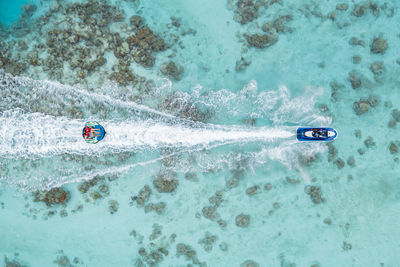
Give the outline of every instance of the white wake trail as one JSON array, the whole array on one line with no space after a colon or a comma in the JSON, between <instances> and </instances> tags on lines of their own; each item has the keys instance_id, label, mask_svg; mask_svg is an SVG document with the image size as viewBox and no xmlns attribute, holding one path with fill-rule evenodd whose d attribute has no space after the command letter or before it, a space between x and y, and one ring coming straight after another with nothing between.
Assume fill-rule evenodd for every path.
<instances>
[{"instance_id":1,"label":"white wake trail","mask_svg":"<svg viewBox=\"0 0 400 267\"><path fill-rule=\"evenodd\" d=\"M11 158L28 157L48 157L63 154L96 154L100 155L111 152L134 151L163 148L167 147L180 148L200 147L204 148L231 143L242 143L259 141L264 142L272 142L278 139L286 139L295 135L293 130L282 128L268 128L264 127L254 128L197 124L193 127L177 124L170 124L150 119L143 121L108 121L100 122L106 130L106 137L97 144L87 144L82 137L82 130L85 124L85 120L72 120L67 118L44 115L39 113L25 114L18 110L3 113L0 119L0 157Z\"/></svg>"},{"instance_id":2,"label":"white wake trail","mask_svg":"<svg viewBox=\"0 0 400 267\"><path fill-rule=\"evenodd\" d=\"M315 108L316 92L315 88L309 88L300 96L292 97L288 88L280 86L278 90L259 91L257 81L251 81L239 91L235 93L225 90L209 91L206 87L203 93L201 86L190 93L171 90L172 83L168 81L164 85L151 87L144 97L143 104L133 102L143 93L131 88L121 88L112 83L97 89L64 85L57 82L14 76L0 69L0 182L4 181L16 185L24 190L47 189L67 183L76 182L96 176L120 174L128 171L133 168L161 162L162 168L168 168L178 172L207 172L224 169L233 170L267 166L270 161L278 161L291 168L299 169L306 181L310 179L305 171L303 174L298 157L310 157L326 150L326 145L310 142L297 142L295 135L296 125L329 125L332 117L323 114ZM105 129L107 133L104 139L97 144L87 144L82 137L82 130L86 121L97 120ZM257 124L274 125L270 127L225 126L196 122L196 114L205 115L209 110L213 121L227 121L240 125L246 120L257 120Z\"/></svg>"},{"instance_id":3,"label":"white wake trail","mask_svg":"<svg viewBox=\"0 0 400 267\"><path fill-rule=\"evenodd\" d=\"M195 128L183 127L179 125L168 125L150 121L144 122L131 122L104 124L108 131L109 137L105 139L102 146L121 147L125 146L130 147L149 147L156 148L168 146L175 147L207 146L216 143L246 142L257 141L273 141L280 138L289 138L295 134L285 130L262 128L247 129L240 127L226 127L204 128Z\"/></svg>"}]
</instances>

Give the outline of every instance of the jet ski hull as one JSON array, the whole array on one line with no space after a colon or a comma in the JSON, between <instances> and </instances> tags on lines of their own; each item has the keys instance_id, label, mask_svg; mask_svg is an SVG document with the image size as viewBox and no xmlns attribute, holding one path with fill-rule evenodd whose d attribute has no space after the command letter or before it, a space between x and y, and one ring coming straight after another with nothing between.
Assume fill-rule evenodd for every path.
<instances>
[{"instance_id":1,"label":"jet ski hull","mask_svg":"<svg viewBox=\"0 0 400 267\"><path fill-rule=\"evenodd\" d=\"M297 140L300 141L330 141L334 140L337 136L338 135L336 130L332 128L321 127L319 128L310 128L302 127L297 129ZM324 136L313 136L312 132L316 132L317 131L322 132Z\"/></svg>"}]
</instances>

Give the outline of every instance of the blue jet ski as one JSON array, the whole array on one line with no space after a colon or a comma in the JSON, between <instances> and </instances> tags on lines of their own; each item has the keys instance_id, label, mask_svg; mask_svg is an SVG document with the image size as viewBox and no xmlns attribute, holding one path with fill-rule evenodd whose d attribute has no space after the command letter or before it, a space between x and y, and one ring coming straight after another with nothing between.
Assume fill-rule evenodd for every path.
<instances>
[{"instance_id":1,"label":"blue jet ski","mask_svg":"<svg viewBox=\"0 0 400 267\"><path fill-rule=\"evenodd\" d=\"M94 144L97 143L103 139L106 133L103 127L97 122L87 122L85 125L85 127L83 129L82 135L85 141L88 143Z\"/></svg>"},{"instance_id":2,"label":"blue jet ski","mask_svg":"<svg viewBox=\"0 0 400 267\"><path fill-rule=\"evenodd\" d=\"M300 141L330 141L334 140L337 136L337 132L335 129L331 128L326 128L322 127L324 128L298 128L297 131L297 140Z\"/></svg>"}]
</instances>

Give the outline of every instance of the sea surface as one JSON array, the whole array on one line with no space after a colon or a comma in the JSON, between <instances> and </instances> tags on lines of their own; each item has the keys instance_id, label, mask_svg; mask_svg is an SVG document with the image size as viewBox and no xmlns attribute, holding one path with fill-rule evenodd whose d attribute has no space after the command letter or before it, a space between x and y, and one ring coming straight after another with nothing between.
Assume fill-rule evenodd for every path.
<instances>
[{"instance_id":1,"label":"sea surface","mask_svg":"<svg viewBox=\"0 0 400 267\"><path fill-rule=\"evenodd\" d=\"M280 266L284 267L305 266L399 266L400 252L400 110L400 2L393 0L360 1L232 0L101 0L28 0L0 1L0 266ZM297 142L295 133L298 126L333 127L339 132L334 142ZM86 144L82 137L82 129L87 121L98 121L107 131L105 138L97 144Z\"/></svg>"}]
</instances>

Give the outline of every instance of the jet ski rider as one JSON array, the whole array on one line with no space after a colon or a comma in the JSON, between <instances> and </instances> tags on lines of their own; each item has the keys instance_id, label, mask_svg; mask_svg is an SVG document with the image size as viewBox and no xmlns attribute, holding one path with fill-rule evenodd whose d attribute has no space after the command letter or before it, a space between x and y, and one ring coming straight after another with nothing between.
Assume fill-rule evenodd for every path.
<instances>
[{"instance_id":1,"label":"jet ski rider","mask_svg":"<svg viewBox=\"0 0 400 267\"><path fill-rule=\"evenodd\" d=\"M326 136L326 132L321 129L313 129L313 134L312 132L313 137L320 138L325 138Z\"/></svg>"}]
</instances>

